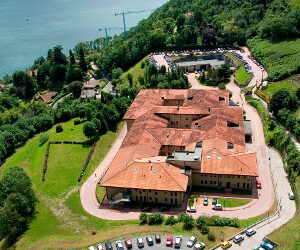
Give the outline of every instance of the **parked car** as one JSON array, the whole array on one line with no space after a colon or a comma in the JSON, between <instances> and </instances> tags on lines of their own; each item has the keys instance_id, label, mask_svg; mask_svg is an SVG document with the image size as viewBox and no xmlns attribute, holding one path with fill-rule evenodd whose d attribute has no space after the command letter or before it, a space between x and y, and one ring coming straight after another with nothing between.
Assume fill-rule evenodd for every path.
<instances>
[{"instance_id":1,"label":"parked car","mask_svg":"<svg viewBox=\"0 0 300 250\"><path fill-rule=\"evenodd\" d=\"M256 232L255 228L251 228L247 230L246 233L247 236L251 236L255 234Z\"/></svg>"},{"instance_id":2,"label":"parked car","mask_svg":"<svg viewBox=\"0 0 300 250\"><path fill-rule=\"evenodd\" d=\"M155 239L156 243L161 243L161 237L159 233L156 233L155 235Z\"/></svg>"},{"instance_id":3,"label":"parked car","mask_svg":"<svg viewBox=\"0 0 300 250\"><path fill-rule=\"evenodd\" d=\"M153 244L153 240L152 236L149 236L149 234L146 238L146 239L148 246L152 246L154 243Z\"/></svg>"},{"instance_id":4,"label":"parked car","mask_svg":"<svg viewBox=\"0 0 300 250\"><path fill-rule=\"evenodd\" d=\"M262 242L260 246L264 249L267 250L273 250L274 248L275 247L271 244L266 242Z\"/></svg>"},{"instance_id":5,"label":"parked car","mask_svg":"<svg viewBox=\"0 0 300 250\"><path fill-rule=\"evenodd\" d=\"M174 243L175 247L174 245L175 248L180 248L181 246L182 241L182 237L180 236L176 236L175 241L175 245Z\"/></svg>"},{"instance_id":6,"label":"parked car","mask_svg":"<svg viewBox=\"0 0 300 250\"><path fill-rule=\"evenodd\" d=\"M244 236L240 234L239 234L235 236L234 235L233 242L237 244L243 241L244 240Z\"/></svg>"},{"instance_id":7,"label":"parked car","mask_svg":"<svg viewBox=\"0 0 300 250\"><path fill-rule=\"evenodd\" d=\"M213 198L212 205L216 205L218 203L218 199L217 198Z\"/></svg>"},{"instance_id":8,"label":"parked car","mask_svg":"<svg viewBox=\"0 0 300 250\"><path fill-rule=\"evenodd\" d=\"M103 250L104 249L102 244L100 243L98 243L97 246L97 250Z\"/></svg>"},{"instance_id":9,"label":"parked car","mask_svg":"<svg viewBox=\"0 0 300 250\"><path fill-rule=\"evenodd\" d=\"M95 250L94 246L90 246L89 249L90 250Z\"/></svg>"},{"instance_id":10,"label":"parked car","mask_svg":"<svg viewBox=\"0 0 300 250\"><path fill-rule=\"evenodd\" d=\"M116 246L117 250L124 250L124 249L123 245L121 241L116 241Z\"/></svg>"},{"instance_id":11,"label":"parked car","mask_svg":"<svg viewBox=\"0 0 300 250\"><path fill-rule=\"evenodd\" d=\"M196 212L196 207L193 206L189 207L189 205L187 208L187 212Z\"/></svg>"},{"instance_id":12,"label":"parked car","mask_svg":"<svg viewBox=\"0 0 300 250\"><path fill-rule=\"evenodd\" d=\"M262 181L258 180L257 179L256 184L257 189L261 189L262 185L261 186L261 182Z\"/></svg>"},{"instance_id":13,"label":"parked car","mask_svg":"<svg viewBox=\"0 0 300 250\"><path fill-rule=\"evenodd\" d=\"M105 246L106 250L112 250L113 249L112 245L110 241L106 241L108 242L105 242Z\"/></svg>"},{"instance_id":14,"label":"parked car","mask_svg":"<svg viewBox=\"0 0 300 250\"><path fill-rule=\"evenodd\" d=\"M170 247L171 246L173 245L173 239L172 235L167 235L166 240L166 246Z\"/></svg>"},{"instance_id":15,"label":"parked car","mask_svg":"<svg viewBox=\"0 0 300 250\"><path fill-rule=\"evenodd\" d=\"M130 239L128 238L127 237L124 241L125 244L127 248L130 248L128 249L132 248L132 243Z\"/></svg>"},{"instance_id":16,"label":"parked car","mask_svg":"<svg viewBox=\"0 0 300 250\"><path fill-rule=\"evenodd\" d=\"M142 237L138 237L137 240L137 244L138 248L143 248L144 247L143 238Z\"/></svg>"},{"instance_id":17,"label":"parked car","mask_svg":"<svg viewBox=\"0 0 300 250\"><path fill-rule=\"evenodd\" d=\"M189 248L194 247L192 246L196 243L197 239L195 236L193 236L188 240L187 245L187 247L191 247Z\"/></svg>"},{"instance_id":18,"label":"parked car","mask_svg":"<svg viewBox=\"0 0 300 250\"><path fill-rule=\"evenodd\" d=\"M288 195L290 200L294 200L295 198L294 193L293 192L289 192Z\"/></svg>"},{"instance_id":19,"label":"parked car","mask_svg":"<svg viewBox=\"0 0 300 250\"><path fill-rule=\"evenodd\" d=\"M223 206L220 204L216 204L212 206L212 209L215 210L221 210L219 211L223 210Z\"/></svg>"},{"instance_id":20,"label":"parked car","mask_svg":"<svg viewBox=\"0 0 300 250\"><path fill-rule=\"evenodd\" d=\"M264 250L262 247L258 246L253 249L255 250Z\"/></svg>"},{"instance_id":21,"label":"parked car","mask_svg":"<svg viewBox=\"0 0 300 250\"><path fill-rule=\"evenodd\" d=\"M204 197L203 205L206 206L208 206L208 197Z\"/></svg>"},{"instance_id":22,"label":"parked car","mask_svg":"<svg viewBox=\"0 0 300 250\"><path fill-rule=\"evenodd\" d=\"M198 249L196 250L201 249L205 248L205 244L202 242L198 243L194 246L194 249Z\"/></svg>"},{"instance_id":23,"label":"parked car","mask_svg":"<svg viewBox=\"0 0 300 250\"><path fill-rule=\"evenodd\" d=\"M144 207L140 210L143 212L150 212L151 211L151 207Z\"/></svg>"},{"instance_id":24,"label":"parked car","mask_svg":"<svg viewBox=\"0 0 300 250\"><path fill-rule=\"evenodd\" d=\"M221 242L221 247L222 249L226 249L232 246L232 242L230 241L226 241L222 243Z\"/></svg>"},{"instance_id":25,"label":"parked car","mask_svg":"<svg viewBox=\"0 0 300 250\"><path fill-rule=\"evenodd\" d=\"M158 210L158 211L163 212L164 211L168 211L170 209L168 207L162 206L164 207L160 207Z\"/></svg>"}]
</instances>

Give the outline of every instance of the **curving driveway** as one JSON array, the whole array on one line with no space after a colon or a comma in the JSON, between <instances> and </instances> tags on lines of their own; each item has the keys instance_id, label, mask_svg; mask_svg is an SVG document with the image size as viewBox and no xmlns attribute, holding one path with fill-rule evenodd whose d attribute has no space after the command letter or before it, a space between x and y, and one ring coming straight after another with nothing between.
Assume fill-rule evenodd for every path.
<instances>
[{"instance_id":1,"label":"curving driveway","mask_svg":"<svg viewBox=\"0 0 300 250\"><path fill-rule=\"evenodd\" d=\"M291 189L285 173L283 169L281 159L275 154L269 151L265 143L262 123L256 110L246 102L244 96L241 95L240 88L233 83L233 78L226 87L233 92L232 100L239 103L243 107L246 112L247 119L250 119L252 123L253 140L252 144L246 144L246 150L257 152L257 157L259 176L262 182L263 188L252 195L257 198L250 203L240 208L228 209L224 211L214 211L210 208L204 207L198 209L197 213L191 215L196 218L200 215L210 216L215 215L230 217L236 217L240 219L245 219L258 216L268 211L271 207L274 201L274 192L269 163L269 158L275 163L281 164L274 170L276 173L276 181L280 179L281 183L279 184L286 187L281 191L276 189L278 196L281 200L286 200L286 191ZM81 187L80 196L82 205L85 211L99 218L111 220L122 220L137 219L140 214L139 210L134 211L127 209L118 210L112 209L108 206L100 205L97 201L95 195L96 184L102 174L103 175L117 152L127 132L126 126L124 126L115 143L107 155L95 171L86 181ZM249 86L256 85L256 81L260 80L262 76L262 71L247 57L249 50L245 48L245 53L241 53L253 68L254 76ZM293 217L296 209L293 201L288 209L283 205L281 214L284 214L282 221L286 221ZM194 74L189 74L188 77L193 88L206 89L213 89L213 88L200 85L196 79ZM179 210L175 210L163 214L176 214ZM265 71L264 78L267 75ZM278 219L280 225L283 225Z\"/></svg>"}]
</instances>

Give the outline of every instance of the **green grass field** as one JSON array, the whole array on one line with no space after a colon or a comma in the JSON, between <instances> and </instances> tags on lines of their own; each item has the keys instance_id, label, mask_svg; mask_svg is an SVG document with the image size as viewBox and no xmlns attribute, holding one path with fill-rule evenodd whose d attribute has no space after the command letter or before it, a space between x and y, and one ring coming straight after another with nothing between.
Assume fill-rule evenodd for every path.
<instances>
[{"instance_id":1,"label":"green grass field","mask_svg":"<svg viewBox=\"0 0 300 250\"><path fill-rule=\"evenodd\" d=\"M288 80L284 81L276 82L268 84L267 89L261 90L261 92L262 92L270 98L271 98L274 93L283 88L286 88L290 90L294 90L298 87L300 87L300 85L295 82L294 82L290 80Z\"/></svg>"},{"instance_id":2,"label":"green grass field","mask_svg":"<svg viewBox=\"0 0 300 250\"><path fill-rule=\"evenodd\" d=\"M243 206L247 204L252 201L249 199L242 199L226 198L218 198L218 203L223 205L225 208L229 208Z\"/></svg>"},{"instance_id":3,"label":"green grass field","mask_svg":"<svg viewBox=\"0 0 300 250\"><path fill-rule=\"evenodd\" d=\"M141 68L142 61L148 60L148 55L145 57L139 62L132 67L127 71L123 73L119 78L125 82L117 86L118 89L120 89L124 86L129 85L129 82L127 78L127 74L130 73L133 75L133 85L137 87L138 89L142 88L142 87L138 81L138 77L140 76L144 76L144 74L145 70Z\"/></svg>"},{"instance_id":4,"label":"green grass field","mask_svg":"<svg viewBox=\"0 0 300 250\"><path fill-rule=\"evenodd\" d=\"M226 53L225 55L229 57L234 61L235 61L237 65L239 65L238 69L236 71L235 80L239 82L241 84L245 84L249 81L251 80L253 74L247 74L246 70L244 66L235 56L230 53Z\"/></svg>"}]
</instances>

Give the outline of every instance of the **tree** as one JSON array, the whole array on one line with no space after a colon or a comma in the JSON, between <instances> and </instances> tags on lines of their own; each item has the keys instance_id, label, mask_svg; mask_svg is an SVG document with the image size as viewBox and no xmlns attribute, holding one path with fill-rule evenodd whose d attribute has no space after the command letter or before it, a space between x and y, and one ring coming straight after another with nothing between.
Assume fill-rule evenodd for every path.
<instances>
[{"instance_id":1,"label":"tree","mask_svg":"<svg viewBox=\"0 0 300 250\"><path fill-rule=\"evenodd\" d=\"M177 223L177 220L173 217L175 216L170 216L166 219L165 224L168 225L173 225Z\"/></svg>"},{"instance_id":2,"label":"tree","mask_svg":"<svg viewBox=\"0 0 300 250\"><path fill-rule=\"evenodd\" d=\"M58 124L56 127L56 133L58 133L63 132L63 128L61 124Z\"/></svg>"},{"instance_id":3,"label":"tree","mask_svg":"<svg viewBox=\"0 0 300 250\"><path fill-rule=\"evenodd\" d=\"M75 57L72 51L73 50L69 50L70 62L70 64L75 64L76 62L75 61Z\"/></svg>"},{"instance_id":4,"label":"tree","mask_svg":"<svg viewBox=\"0 0 300 250\"><path fill-rule=\"evenodd\" d=\"M50 68L49 73L51 77L52 81L54 84L63 82L65 79L66 73L66 69L65 65L61 64L55 64Z\"/></svg>"},{"instance_id":5,"label":"tree","mask_svg":"<svg viewBox=\"0 0 300 250\"><path fill-rule=\"evenodd\" d=\"M58 45L53 48L53 61L52 59L53 64L58 65L65 65L67 64L67 60L66 56L62 53L62 49L63 49L61 45Z\"/></svg>"},{"instance_id":6,"label":"tree","mask_svg":"<svg viewBox=\"0 0 300 250\"><path fill-rule=\"evenodd\" d=\"M85 60L84 52L83 48L80 48L79 55L79 64L81 69L85 74L87 71L87 64Z\"/></svg>"},{"instance_id":7,"label":"tree","mask_svg":"<svg viewBox=\"0 0 300 250\"><path fill-rule=\"evenodd\" d=\"M176 25L179 30L183 29L184 25L186 19L184 15L179 15L176 20Z\"/></svg>"},{"instance_id":8,"label":"tree","mask_svg":"<svg viewBox=\"0 0 300 250\"><path fill-rule=\"evenodd\" d=\"M83 132L86 137L90 139L91 138L97 134L97 128L94 122L90 121L89 123L89 121L85 123L83 127Z\"/></svg>"},{"instance_id":9,"label":"tree","mask_svg":"<svg viewBox=\"0 0 300 250\"><path fill-rule=\"evenodd\" d=\"M0 181L0 241L7 237L11 239L15 238L25 231L28 227L31 218L34 213L37 199L32 188L32 184L30 179L27 175L22 168L16 167L12 167L8 172Z\"/></svg>"},{"instance_id":10,"label":"tree","mask_svg":"<svg viewBox=\"0 0 300 250\"><path fill-rule=\"evenodd\" d=\"M133 75L130 73L128 73L127 76L126 76L128 80L131 87L132 87L133 83Z\"/></svg>"},{"instance_id":11,"label":"tree","mask_svg":"<svg viewBox=\"0 0 300 250\"><path fill-rule=\"evenodd\" d=\"M195 222L193 218L191 217L193 216L186 216L183 220L183 225L184 229L190 229L194 227Z\"/></svg>"},{"instance_id":12,"label":"tree","mask_svg":"<svg viewBox=\"0 0 300 250\"><path fill-rule=\"evenodd\" d=\"M74 64L70 64L68 68L67 74L66 75L66 79L67 83L69 83L75 81L83 81L83 74L81 70L78 66L79 65Z\"/></svg>"},{"instance_id":13,"label":"tree","mask_svg":"<svg viewBox=\"0 0 300 250\"><path fill-rule=\"evenodd\" d=\"M72 91L72 93L75 98L79 98L80 96L83 84L81 81L74 81L70 83L68 89L71 93Z\"/></svg>"},{"instance_id":14,"label":"tree","mask_svg":"<svg viewBox=\"0 0 300 250\"><path fill-rule=\"evenodd\" d=\"M203 228L202 227L206 225L206 221L205 217L201 216L197 218L196 223L196 227L199 229Z\"/></svg>"},{"instance_id":15,"label":"tree","mask_svg":"<svg viewBox=\"0 0 300 250\"><path fill-rule=\"evenodd\" d=\"M119 67L120 68L114 68L112 71L112 78L115 79L119 79L122 74L123 74L123 70Z\"/></svg>"},{"instance_id":16,"label":"tree","mask_svg":"<svg viewBox=\"0 0 300 250\"><path fill-rule=\"evenodd\" d=\"M288 110L291 105L292 107L291 99L291 95L288 89L283 88L276 92L275 93L271 98L269 103L268 108L270 112L272 112L276 117L280 109L287 108Z\"/></svg>"}]
</instances>

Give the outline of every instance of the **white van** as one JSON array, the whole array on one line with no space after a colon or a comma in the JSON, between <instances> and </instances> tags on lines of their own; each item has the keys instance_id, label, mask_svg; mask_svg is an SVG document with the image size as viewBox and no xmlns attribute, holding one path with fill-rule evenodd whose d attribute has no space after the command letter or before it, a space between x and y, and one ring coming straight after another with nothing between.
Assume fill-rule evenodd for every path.
<instances>
[{"instance_id":1,"label":"white van","mask_svg":"<svg viewBox=\"0 0 300 250\"><path fill-rule=\"evenodd\" d=\"M290 200L294 200L295 198L294 193L293 192L289 192L288 195Z\"/></svg>"}]
</instances>

